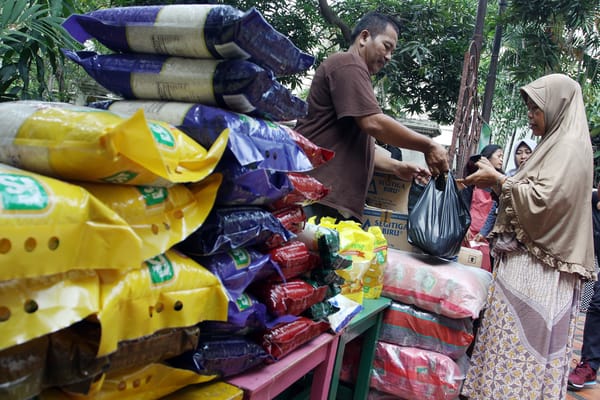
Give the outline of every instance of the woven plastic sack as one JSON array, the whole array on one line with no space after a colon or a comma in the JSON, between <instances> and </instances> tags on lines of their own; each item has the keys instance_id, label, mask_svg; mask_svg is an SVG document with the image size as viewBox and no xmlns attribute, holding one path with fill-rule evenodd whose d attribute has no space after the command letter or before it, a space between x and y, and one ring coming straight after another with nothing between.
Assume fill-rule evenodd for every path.
<instances>
[{"instance_id":1,"label":"woven plastic sack","mask_svg":"<svg viewBox=\"0 0 600 400\"><path fill-rule=\"evenodd\" d=\"M276 80L271 72L247 60L224 60L194 59L148 54L111 54L103 55L88 51L77 51L63 50L64 55L81 66L94 80L108 90L127 99L161 100L200 103L224 108L229 110L275 121L287 121L306 116L308 107L306 102L292 94L292 92Z\"/></svg>"},{"instance_id":2,"label":"woven plastic sack","mask_svg":"<svg viewBox=\"0 0 600 400\"><path fill-rule=\"evenodd\" d=\"M442 175L435 179L431 179L409 213L407 234L408 242L428 254L444 258L451 258L457 255L460 250L462 241L471 223L471 219L468 207L459 196L459 190L451 173L446 176Z\"/></svg>"},{"instance_id":3,"label":"woven plastic sack","mask_svg":"<svg viewBox=\"0 0 600 400\"><path fill-rule=\"evenodd\" d=\"M182 4L174 5L119 7L97 10L83 15L73 14L63 23L63 27L77 40L82 43L89 39L94 38L114 51L160 54L194 58L235 59L247 59L281 76L303 72L312 66L315 57L303 52L293 44L290 39L273 28L256 9L252 8L245 12L228 5Z\"/></svg>"}]
</instances>

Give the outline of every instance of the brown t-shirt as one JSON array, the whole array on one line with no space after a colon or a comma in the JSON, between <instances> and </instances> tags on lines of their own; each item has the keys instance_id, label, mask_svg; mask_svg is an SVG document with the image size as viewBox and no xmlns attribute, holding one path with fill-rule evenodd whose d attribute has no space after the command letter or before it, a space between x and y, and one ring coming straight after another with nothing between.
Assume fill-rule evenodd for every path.
<instances>
[{"instance_id":1,"label":"brown t-shirt","mask_svg":"<svg viewBox=\"0 0 600 400\"><path fill-rule=\"evenodd\" d=\"M335 151L335 157L327 163L313 170L309 173L330 189L329 194L319 202L362 219L367 190L372 177L374 166L374 138L360 130L353 117L360 117L382 112L374 93L370 76L366 64L359 56L346 52L341 52L329 56L317 69L311 85L308 97L308 116L298 121L295 129L317 145Z\"/></svg>"}]
</instances>

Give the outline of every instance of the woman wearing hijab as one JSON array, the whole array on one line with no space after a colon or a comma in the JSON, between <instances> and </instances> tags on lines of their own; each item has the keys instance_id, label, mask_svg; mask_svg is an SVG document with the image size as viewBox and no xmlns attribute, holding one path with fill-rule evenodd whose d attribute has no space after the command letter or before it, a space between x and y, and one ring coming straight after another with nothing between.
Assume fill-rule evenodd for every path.
<instances>
[{"instance_id":1,"label":"woman wearing hijab","mask_svg":"<svg viewBox=\"0 0 600 400\"><path fill-rule=\"evenodd\" d=\"M462 392L468 399L565 399L574 332L579 303L582 278L595 279L591 208L589 204L589 193L593 178L593 159L591 143L580 86L573 80L563 74L550 74L521 88L521 94L527 106L529 123L532 133L542 138L531 156L511 178L499 172L484 159L478 162L478 171L464 179L464 184L492 188L500 197L498 217L491 234L496 262L485 312L474 346L471 363Z\"/></svg>"},{"instance_id":2,"label":"woman wearing hijab","mask_svg":"<svg viewBox=\"0 0 600 400\"><path fill-rule=\"evenodd\" d=\"M530 139L521 139L514 147L513 158L515 167L508 171L506 175L509 176L513 176L518 170L523 163L529 158L536 147L537 143Z\"/></svg>"},{"instance_id":3,"label":"woman wearing hijab","mask_svg":"<svg viewBox=\"0 0 600 400\"><path fill-rule=\"evenodd\" d=\"M491 271L491 262L489 244L481 231L484 227L488 216L491 210L495 208L495 199L493 198L491 189L487 188L480 188L469 186L461 191L461 196L465 202L469 207L471 218L471 223L465 237L465 246L482 251L482 263L481 267L487 271ZM489 144L482 149L479 156L487 159L495 169L501 172L503 163L503 151L501 147L495 144ZM466 167L467 174L472 172L477 168L469 162Z\"/></svg>"},{"instance_id":4,"label":"woman wearing hijab","mask_svg":"<svg viewBox=\"0 0 600 400\"><path fill-rule=\"evenodd\" d=\"M537 144L536 142L530 139L522 139L514 146L513 157L515 167L506 172L506 176L512 176L517 172L519 168L531 155ZM483 226L473 240L476 242L480 242L490 234L495 223L497 215L497 202L495 199L494 201ZM491 262L493 266L493 258Z\"/></svg>"}]
</instances>

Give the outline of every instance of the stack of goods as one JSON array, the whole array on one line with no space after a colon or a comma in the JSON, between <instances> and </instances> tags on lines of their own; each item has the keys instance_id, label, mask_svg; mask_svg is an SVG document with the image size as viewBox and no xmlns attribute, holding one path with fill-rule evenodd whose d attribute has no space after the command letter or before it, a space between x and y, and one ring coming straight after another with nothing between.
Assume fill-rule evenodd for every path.
<instances>
[{"instance_id":1,"label":"stack of goods","mask_svg":"<svg viewBox=\"0 0 600 400\"><path fill-rule=\"evenodd\" d=\"M205 320L225 320L227 316L227 299L223 286L214 274L173 248L203 224L213 207L222 177L213 172L225 150L227 131L221 134L226 138L207 150L175 127L160 121L147 120L141 112L127 118L103 110L66 104L24 101L0 103L0 110L7 124L1 134L3 146L0 155L0 191L1 206L0 262L4 267L0 274L0 397L4 399L27 399L38 396L79 397L135 397L141 388L152 388L158 394L165 394L176 385L162 385L159 376L181 385L205 382L215 377L206 377L169 367L164 361L195 347L199 337L198 323Z\"/></svg>"},{"instance_id":2,"label":"stack of goods","mask_svg":"<svg viewBox=\"0 0 600 400\"><path fill-rule=\"evenodd\" d=\"M468 367L467 350L474 338L472 321L479 317L485 303L492 278L491 274L483 269L466 266L431 256L391 250L388 254L388 264L384 278L383 294L393 300L392 306L384 312L384 319L374 362L371 386L377 391L398 396L407 399L425 399L444 400L457 399Z\"/></svg>"},{"instance_id":3,"label":"stack of goods","mask_svg":"<svg viewBox=\"0 0 600 400\"><path fill-rule=\"evenodd\" d=\"M78 347L73 338L54 346L58 373L70 359L80 379L46 381L36 390L14 398L27 398L50 386L62 389L43 392L47 396L155 399L190 385L238 374L264 363L273 363L326 330L340 330L359 309L354 301L337 298L343 278L332 279L322 265L342 270L353 263L339 255L339 231L330 228L326 236L319 233L306 242L299 240L306 223L302 206L325 197L328 189L305 173L332 158L332 152L318 147L281 122L305 115L307 106L276 81L275 77L304 71L312 65L314 58L301 52L273 28L253 9L245 13L225 5L177 5L115 8L70 17L63 26L80 42L92 38L118 53L103 55L92 52L65 51L66 55L82 66L98 83L124 99L85 107L88 115L106 115L124 122L115 128L116 133L95 139L100 149L76 144L82 166L64 158L63 142L71 142L65 132L53 138L49 150L58 154L45 164L37 158L27 164L44 172L52 167L62 173L58 178L83 181L82 186L122 214L129 230L78 250L77 254L104 255L108 262L93 265L107 289L98 290L99 302L110 306L110 311L80 311L100 322L97 333L77 336L88 340ZM130 266L136 257L153 267L149 276L161 289L161 295L148 305L136 285L142 277L132 277L132 282L120 283L110 268ZM145 344L134 333L154 332L158 321L171 312L175 314L163 328L171 328L169 341L152 336L164 349L142 359ZM185 288L172 287L173 268L187 261L211 283L202 285L193 276L182 277ZM185 201L189 197L207 206L201 213L182 207L166 209L163 221L156 214L162 198ZM154 128L151 142L126 129L137 129L145 117L170 128L168 132ZM106 193L102 183L140 193L147 205L145 214L140 203L125 199L126 193ZM101 150L111 153L103 158L120 166L116 172L94 162ZM87 354L80 347L92 338L97 336L99 352ZM120 289L132 297L132 306L113 298ZM107 220L93 213L100 221L91 225L105 233ZM161 255L137 249L143 245L163 249ZM21 161L22 151L8 152L5 159ZM133 319L129 311L143 312L144 322ZM71 119L74 125L86 127L91 121ZM188 299L196 290L208 299ZM73 233L87 243L89 234ZM192 320L185 311L200 310ZM123 159L131 160L132 166L122 167ZM198 215L194 221L187 221L188 214ZM134 341L130 347L124 347L125 340ZM115 333L105 328L109 322ZM126 234L135 236L127 243ZM164 159L166 165L153 165ZM116 253L128 259L116 259Z\"/></svg>"},{"instance_id":4,"label":"stack of goods","mask_svg":"<svg viewBox=\"0 0 600 400\"><path fill-rule=\"evenodd\" d=\"M370 400L380 400L397 398L415 400L444 400L457 399L468 367L467 350L474 340L473 323L485 305L488 290L492 278L490 273L482 269L470 267L454 262L449 262L432 256L390 249L385 271L382 295L392 299L392 304L384 311L382 325L372 370ZM345 368L343 379L353 381L357 371L352 368ZM345 366L351 365L357 352L351 349L344 361Z\"/></svg>"}]
</instances>

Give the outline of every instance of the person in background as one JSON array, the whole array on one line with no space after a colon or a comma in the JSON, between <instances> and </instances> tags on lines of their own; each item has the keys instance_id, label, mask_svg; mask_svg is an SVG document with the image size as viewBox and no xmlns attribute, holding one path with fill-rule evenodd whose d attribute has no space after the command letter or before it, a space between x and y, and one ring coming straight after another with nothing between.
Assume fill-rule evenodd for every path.
<instances>
[{"instance_id":1,"label":"person in background","mask_svg":"<svg viewBox=\"0 0 600 400\"><path fill-rule=\"evenodd\" d=\"M522 139L516 144L513 158L514 160L515 167L505 173L508 176L513 176L521 165L529 158L536 146L536 142L530 139ZM497 207L498 205L495 199L490 210L483 226L473 240L480 243L482 238L487 238L491 231L495 223L497 214ZM493 269L493 257L490 257L491 264Z\"/></svg>"},{"instance_id":2,"label":"person in background","mask_svg":"<svg viewBox=\"0 0 600 400\"><path fill-rule=\"evenodd\" d=\"M581 360L573 371L569 374L568 381L568 387L572 390L577 391L587 386L591 386L597 384L597 374L600 363L600 281L595 281L593 289L593 294L589 305L587 309L583 333L583 343L581 351ZM597 188L592 194L593 237L595 257L598 265L600 265L600 200L598 194L600 190L600 182Z\"/></svg>"},{"instance_id":3,"label":"person in background","mask_svg":"<svg viewBox=\"0 0 600 400\"><path fill-rule=\"evenodd\" d=\"M481 267L488 271L492 270L489 246L486 236L481 233L490 212L495 206L495 200L492 195L492 190L488 188L480 188L469 186L459 192L465 203L469 206L471 217L471 223L465 238L465 246L482 251L482 263ZM480 156L488 159L493 167L502 172L503 159L504 153L501 147L495 144L490 144L481 149ZM475 168L468 163L465 169L468 173L474 172Z\"/></svg>"},{"instance_id":4,"label":"person in background","mask_svg":"<svg viewBox=\"0 0 600 400\"><path fill-rule=\"evenodd\" d=\"M507 172L507 176L513 176L517 172L520 167L531 155L536 148L537 144L534 140L528 139L523 139L518 142L514 148L513 158L515 167L508 171Z\"/></svg>"},{"instance_id":5,"label":"person in background","mask_svg":"<svg viewBox=\"0 0 600 400\"><path fill-rule=\"evenodd\" d=\"M408 128L393 118L383 113L376 99L370 76L377 73L390 61L398 39L399 27L398 22L383 13L369 12L358 21L351 35L351 44L347 51L335 53L322 62L316 71L309 90L307 116L298 120L295 129L317 145L335 151L334 159L308 173L329 188L329 194L318 202L305 208L306 217L330 216L339 219L349 219L362 220L367 191L375 170L395 175L401 179L411 181L415 178L425 178L449 171L448 156L446 149L431 139ZM429 170L419 165L394 159L383 149L375 144L376 140L390 145L423 152Z\"/></svg>"},{"instance_id":6,"label":"person in background","mask_svg":"<svg viewBox=\"0 0 600 400\"><path fill-rule=\"evenodd\" d=\"M497 171L485 157L478 161L478 171L464 179L462 184L493 188L500 198L498 216L491 234L493 254L496 260L484 315L475 342L469 368L462 389L462 395L469 399L533 399L556 400L565 399L582 279L595 279L590 192L593 176L593 154L581 89L578 83L564 74L550 74L522 87L520 91L528 110L527 114L531 133L542 138L532 155L513 177L509 177Z\"/></svg>"}]
</instances>

